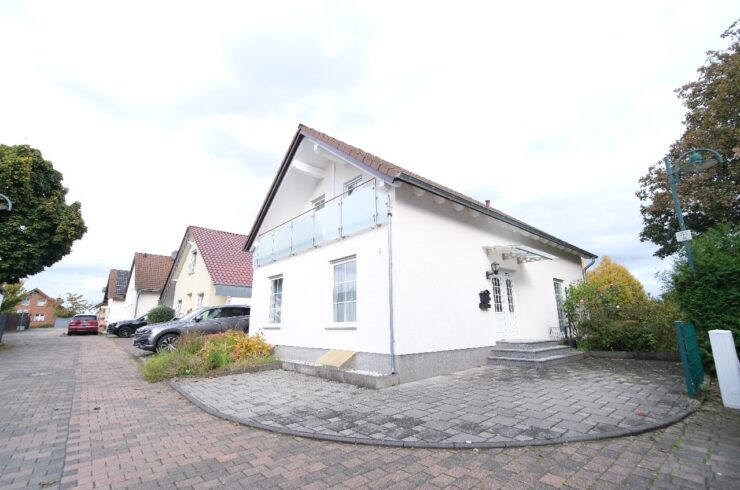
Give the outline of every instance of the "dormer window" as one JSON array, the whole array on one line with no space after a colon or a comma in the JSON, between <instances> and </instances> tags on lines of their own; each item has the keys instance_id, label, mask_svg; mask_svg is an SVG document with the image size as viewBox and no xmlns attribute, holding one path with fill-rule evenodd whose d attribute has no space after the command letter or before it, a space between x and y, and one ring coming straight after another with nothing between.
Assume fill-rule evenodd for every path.
<instances>
[{"instance_id":1,"label":"dormer window","mask_svg":"<svg viewBox=\"0 0 740 490\"><path fill-rule=\"evenodd\" d=\"M188 271L189 274L193 274L195 270L195 268L197 257L197 250L193 249L190 255L190 261Z\"/></svg>"}]
</instances>

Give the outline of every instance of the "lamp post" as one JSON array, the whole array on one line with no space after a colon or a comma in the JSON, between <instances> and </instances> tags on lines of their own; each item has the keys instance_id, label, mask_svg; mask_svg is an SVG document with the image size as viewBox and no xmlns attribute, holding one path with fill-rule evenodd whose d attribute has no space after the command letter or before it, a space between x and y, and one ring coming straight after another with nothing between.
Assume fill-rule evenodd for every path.
<instances>
[{"instance_id":1,"label":"lamp post","mask_svg":"<svg viewBox=\"0 0 740 490\"><path fill-rule=\"evenodd\" d=\"M693 255L690 241L692 240L691 231L686 229L685 223L678 196L677 187L677 183L680 179L681 166L684 159L688 157L684 170L691 173L697 173L724 161L720 153L715 150L707 148L698 148L687 151L680 156L672 163L670 158L667 154L663 160L665 165L670 189L673 200L680 231L676 233L676 239L683 244L686 253L689 266L693 269L694 265ZM706 157L702 153L708 153L712 156Z\"/></svg>"}]
</instances>

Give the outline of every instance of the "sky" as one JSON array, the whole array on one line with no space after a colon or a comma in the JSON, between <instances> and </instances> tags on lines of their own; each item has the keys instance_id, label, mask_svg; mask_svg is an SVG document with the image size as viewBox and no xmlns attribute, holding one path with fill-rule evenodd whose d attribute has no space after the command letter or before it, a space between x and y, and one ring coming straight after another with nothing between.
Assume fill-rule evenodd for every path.
<instances>
[{"instance_id":1,"label":"sky","mask_svg":"<svg viewBox=\"0 0 740 490\"><path fill-rule=\"evenodd\" d=\"M247 234L270 184L300 122L480 200L579 247L627 266L652 295L661 293L655 273L670 267L670 261L654 258L655 245L638 241L642 225L636 193L639 180L682 134L685 109L673 90L696 78L708 50L726 49L728 42L719 36L739 15L736 1L513 2L349 1L258 2L236 1L18 2L0 2L0 144L31 144L63 174L69 202L80 201L88 231L65 259L26 280L26 289L38 288L53 296L77 292L97 304L111 268L130 269L135 251L168 255L177 249L188 224Z\"/></svg>"}]
</instances>

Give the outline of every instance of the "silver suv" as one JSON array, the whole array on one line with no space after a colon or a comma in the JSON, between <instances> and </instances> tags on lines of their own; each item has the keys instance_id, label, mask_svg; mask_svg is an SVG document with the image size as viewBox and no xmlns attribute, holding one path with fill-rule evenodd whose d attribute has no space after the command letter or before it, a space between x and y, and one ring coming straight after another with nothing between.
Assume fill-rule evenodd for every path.
<instances>
[{"instance_id":1,"label":"silver suv","mask_svg":"<svg viewBox=\"0 0 740 490\"><path fill-rule=\"evenodd\" d=\"M249 332L250 307L245 305L219 305L221 306L204 307L196 310L181 318L164 323L149 325L136 331L133 337L133 345L141 349L149 351L175 351L180 334L194 332L209 334L223 332L229 329L236 329Z\"/></svg>"}]
</instances>

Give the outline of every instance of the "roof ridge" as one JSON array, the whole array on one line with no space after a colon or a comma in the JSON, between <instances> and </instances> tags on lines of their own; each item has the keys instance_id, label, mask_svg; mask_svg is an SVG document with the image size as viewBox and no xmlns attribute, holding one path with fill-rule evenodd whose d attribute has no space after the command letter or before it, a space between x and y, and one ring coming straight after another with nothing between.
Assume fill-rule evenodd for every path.
<instances>
[{"instance_id":1,"label":"roof ridge","mask_svg":"<svg viewBox=\"0 0 740 490\"><path fill-rule=\"evenodd\" d=\"M247 237L247 235L245 234L238 233L229 231L213 229L194 225L189 225L189 228L193 229L197 229L211 231L239 236L242 237Z\"/></svg>"}]
</instances>

